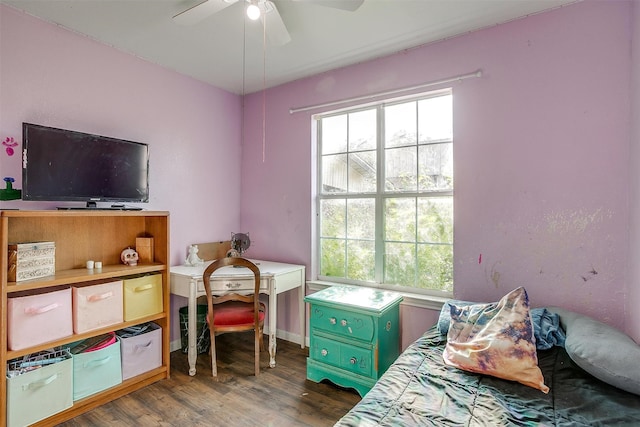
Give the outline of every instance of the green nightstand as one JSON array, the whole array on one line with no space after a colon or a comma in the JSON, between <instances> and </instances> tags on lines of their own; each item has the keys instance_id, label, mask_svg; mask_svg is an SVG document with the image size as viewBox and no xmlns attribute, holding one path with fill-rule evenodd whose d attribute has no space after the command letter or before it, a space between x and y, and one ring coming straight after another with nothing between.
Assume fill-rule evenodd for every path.
<instances>
[{"instance_id":1,"label":"green nightstand","mask_svg":"<svg viewBox=\"0 0 640 427\"><path fill-rule=\"evenodd\" d=\"M327 379L338 385L356 389L361 396L365 395L399 355L400 346L399 329L399 306L403 297L396 293L368 288L347 286L333 286L307 296L304 300L310 304L310 348L307 360L307 379L317 382Z\"/></svg>"}]
</instances>

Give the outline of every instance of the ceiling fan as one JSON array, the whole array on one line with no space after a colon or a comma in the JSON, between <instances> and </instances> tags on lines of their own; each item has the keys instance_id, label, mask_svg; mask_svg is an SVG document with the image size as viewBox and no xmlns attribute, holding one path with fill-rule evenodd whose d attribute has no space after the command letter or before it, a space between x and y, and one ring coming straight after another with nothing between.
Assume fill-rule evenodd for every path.
<instances>
[{"instance_id":1,"label":"ceiling fan","mask_svg":"<svg viewBox=\"0 0 640 427\"><path fill-rule=\"evenodd\" d=\"M239 1L245 1L247 4L247 13L251 19L262 19L269 41L272 45L279 46L285 45L291 41L291 37L281 16L274 2L269 0L205 0L173 16L173 20L177 23L184 25L193 25L212 15L217 13ZM300 2L311 3L333 8L349 11L354 11L360 7L364 0L294 0ZM256 14L252 18L250 9Z\"/></svg>"}]
</instances>

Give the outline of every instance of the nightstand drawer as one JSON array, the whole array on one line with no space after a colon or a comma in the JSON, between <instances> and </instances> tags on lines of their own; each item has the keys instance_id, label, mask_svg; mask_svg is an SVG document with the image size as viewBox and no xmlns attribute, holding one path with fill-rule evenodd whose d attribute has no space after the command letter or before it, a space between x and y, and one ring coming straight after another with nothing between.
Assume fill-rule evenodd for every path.
<instances>
[{"instance_id":1,"label":"nightstand drawer","mask_svg":"<svg viewBox=\"0 0 640 427\"><path fill-rule=\"evenodd\" d=\"M354 338L365 341L370 342L374 335L375 330L373 317L363 314L350 312L343 309L338 309L320 305L314 305L311 310L310 319L310 328L328 332L346 337Z\"/></svg>"},{"instance_id":2,"label":"nightstand drawer","mask_svg":"<svg viewBox=\"0 0 640 427\"><path fill-rule=\"evenodd\" d=\"M329 338L321 337L316 336L310 350L310 357L320 362L326 363L361 375L372 376L372 367L373 363L372 356L372 352L370 348L363 348L335 341Z\"/></svg>"}]
</instances>

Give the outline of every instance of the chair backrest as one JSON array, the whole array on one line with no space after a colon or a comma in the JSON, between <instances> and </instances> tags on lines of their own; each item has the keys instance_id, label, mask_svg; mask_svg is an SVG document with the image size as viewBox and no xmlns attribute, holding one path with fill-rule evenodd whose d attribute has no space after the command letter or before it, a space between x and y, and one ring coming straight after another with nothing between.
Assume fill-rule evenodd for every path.
<instances>
[{"instance_id":1,"label":"chair backrest","mask_svg":"<svg viewBox=\"0 0 640 427\"><path fill-rule=\"evenodd\" d=\"M228 301L242 301L248 303L253 303L254 307L254 323L258 324L259 310L260 270L254 263L247 259L242 257L227 257L219 259L208 265L204 271L203 276L204 287L208 305L208 313L212 314L214 309L214 305ZM254 276L254 291L249 294L241 294L233 292L228 292L220 296L212 295L210 282L212 273L219 269L228 266L232 266L245 267L251 270Z\"/></svg>"}]
</instances>

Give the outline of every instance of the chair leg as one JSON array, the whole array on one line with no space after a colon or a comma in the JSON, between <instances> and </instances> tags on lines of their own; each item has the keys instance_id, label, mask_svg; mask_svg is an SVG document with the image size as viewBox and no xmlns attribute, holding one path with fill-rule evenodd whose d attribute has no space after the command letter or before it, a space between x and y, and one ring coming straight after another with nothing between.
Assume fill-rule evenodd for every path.
<instances>
[{"instance_id":1,"label":"chair leg","mask_svg":"<svg viewBox=\"0 0 640 427\"><path fill-rule=\"evenodd\" d=\"M217 377L216 349L215 344L215 332L210 327L210 347L211 359L212 375L214 378Z\"/></svg>"},{"instance_id":2,"label":"chair leg","mask_svg":"<svg viewBox=\"0 0 640 427\"><path fill-rule=\"evenodd\" d=\"M254 350L255 364L255 377L259 376L260 370L260 351L262 339L261 332L260 328L256 328L255 331L255 341L254 345L255 351Z\"/></svg>"},{"instance_id":3,"label":"chair leg","mask_svg":"<svg viewBox=\"0 0 640 427\"><path fill-rule=\"evenodd\" d=\"M262 326L259 330L260 338L259 337L260 343L260 351L265 351L264 338L264 332Z\"/></svg>"}]
</instances>

